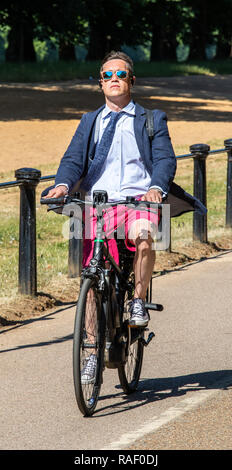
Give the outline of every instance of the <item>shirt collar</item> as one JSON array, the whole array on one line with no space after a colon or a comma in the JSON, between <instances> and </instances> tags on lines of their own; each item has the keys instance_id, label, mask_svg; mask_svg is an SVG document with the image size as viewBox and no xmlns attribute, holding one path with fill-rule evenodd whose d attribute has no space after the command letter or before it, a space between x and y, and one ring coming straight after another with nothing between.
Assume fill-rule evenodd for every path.
<instances>
[{"instance_id":1,"label":"shirt collar","mask_svg":"<svg viewBox=\"0 0 232 470\"><path fill-rule=\"evenodd\" d=\"M124 111L126 114L134 116L135 114L135 104L132 99L128 104L128 105L124 107L121 111ZM102 117L103 119L107 117L110 112L112 111L108 106L106 103L104 110L103 108Z\"/></svg>"}]
</instances>

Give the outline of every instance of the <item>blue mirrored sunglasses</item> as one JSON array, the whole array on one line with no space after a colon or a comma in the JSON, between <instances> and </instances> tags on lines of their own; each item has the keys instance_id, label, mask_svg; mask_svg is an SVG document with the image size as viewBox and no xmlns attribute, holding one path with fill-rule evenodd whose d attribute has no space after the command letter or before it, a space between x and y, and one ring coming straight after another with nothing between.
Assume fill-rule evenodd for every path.
<instances>
[{"instance_id":1,"label":"blue mirrored sunglasses","mask_svg":"<svg viewBox=\"0 0 232 470\"><path fill-rule=\"evenodd\" d=\"M128 76L127 75L128 72L123 70L119 70L115 72L110 71L107 71L103 72L103 79L106 80L104 81L111 80L114 74L115 73L116 73L116 76L120 79L124 79Z\"/></svg>"}]
</instances>

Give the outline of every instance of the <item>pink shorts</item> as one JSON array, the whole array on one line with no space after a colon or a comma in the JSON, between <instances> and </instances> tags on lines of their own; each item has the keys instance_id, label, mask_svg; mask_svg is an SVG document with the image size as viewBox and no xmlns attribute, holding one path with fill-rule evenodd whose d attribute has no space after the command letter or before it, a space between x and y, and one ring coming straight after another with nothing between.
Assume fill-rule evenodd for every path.
<instances>
[{"instance_id":1,"label":"pink shorts","mask_svg":"<svg viewBox=\"0 0 232 470\"><path fill-rule=\"evenodd\" d=\"M136 248L132 240L129 240L128 235L129 230L135 220L145 219L151 223L154 230L158 227L159 217L158 209L157 211L152 208L153 213L148 210L135 210L123 205L117 205L106 209L104 216L105 223L103 229L107 238L109 251L118 265L119 261L119 254L116 239L123 239L127 249L131 251L136 251ZM96 225L97 219L96 214L96 210L91 206L86 209L84 214L85 228L83 240L83 256L82 261L83 267L87 267L93 255L94 244L94 240L96 233ZM136 199L140 200L142 196L138 196Z\"/></svg>"}]
</instances>

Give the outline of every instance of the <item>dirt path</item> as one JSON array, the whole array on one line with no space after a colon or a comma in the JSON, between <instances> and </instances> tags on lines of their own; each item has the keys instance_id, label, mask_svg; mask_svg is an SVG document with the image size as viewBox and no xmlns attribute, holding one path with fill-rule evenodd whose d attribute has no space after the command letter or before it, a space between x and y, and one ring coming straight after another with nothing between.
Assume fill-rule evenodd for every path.
<instances>
[{"instance_id":1,"label":"dirt path","mask_svg":"<svg viewBox=\"0 0 232 470\"><path fill-rule=\"evenodd\" d=\"M46 84L0 84L0 137L1 141L0 160L0 174L6 173L14 177L14 170L21 167L28 166L41 169L43 174L48 174L51 168L56 168L74 132L83 113L94 109L103 103L103 97L95 80L90 81L76 80L76 81ZM231 118L232 114L231 87L232 76L223 76L207 77L194 76L188 77L138 79L134 88L133 98L146 107L163 109L168 115L170 133L175 150L179 154L179 148L185 145L187 149L191 144L216 140L216 146L223 147L223 143L226 138L232 138Z\"/></svg>"}]
</instances>

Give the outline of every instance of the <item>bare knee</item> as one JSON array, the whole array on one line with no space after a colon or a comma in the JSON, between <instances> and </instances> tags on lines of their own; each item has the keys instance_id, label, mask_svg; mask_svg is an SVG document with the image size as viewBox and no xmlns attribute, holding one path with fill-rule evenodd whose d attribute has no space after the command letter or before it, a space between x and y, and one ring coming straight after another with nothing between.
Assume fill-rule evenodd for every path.
<instances>
[{"instance_id":1,"label":"bare knee","mask_svg":"<svg viewBox=\"0 0 232 470\"><path fill-rule=\"evenodd\" d=\"M135 241L136 251L143 256L149 256L152 250L152 240L151 236L149 236L145 239L138 237L137 237Z\"/></svg>"}]
</instances>

